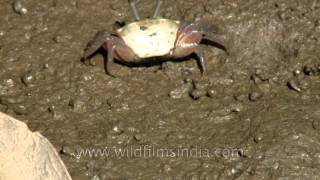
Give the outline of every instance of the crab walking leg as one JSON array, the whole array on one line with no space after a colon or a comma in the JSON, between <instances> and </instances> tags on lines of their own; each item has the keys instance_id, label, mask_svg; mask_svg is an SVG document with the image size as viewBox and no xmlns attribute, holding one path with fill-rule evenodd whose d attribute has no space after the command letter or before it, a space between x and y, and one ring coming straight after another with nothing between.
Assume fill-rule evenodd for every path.
<instances>
[{"instance_id":1,"label":"crab walking leg","mask_svg":"<svg viewBox=\"0 0 320 180\"><path fill-rule=\"evenodd\" d=\"M105 63L105 69L107 74L113 77L115 77L111 72L112 66L114 62L114 54L116 46L117 45L113 45L112 47L108 49L108 53L106 62Z\"/></svg>"},{"instance_id":2,"label":"crab walking leg","mask_svg":"<svg viewBox=\"0 0 320 180\"><path fill-rule=\"evenodd\" d=\"M156 7L154 13L153 18L158 18L159 17L160 9L162 1L161 0L157 0L156 3Z\"/></svg>"},{"instance_id":3,"label":"crab walking leg","mask_svg":"<svg viewBox=\"0 0 320 180\"><path fill-rule=\"evenodd\" d=\"M128 0L130 7L134 15L136 20L139 21L140 19L139 13L138 12L136 8L134 0Z\"/></svg>"},{"instance_id":4,"label":"crab walking leg","mask_svg":"<svg viewBox=\"0 0 320 180\"><path fill-rule=\"evenodd\" d=\"M204 75L206 71L206 67L204 58L203 51L201 47L198 47L194 53L198 56L197 62L198 62L201 72L202 77Z\"/></svg>"},{"instance_id":5,"label":"crab walking leg","mask_svg":"<svg viewBox=\"0 0 320 180\"><path fill-rule=\"evenodd\" d=\"M89 57L94 53L107 41L111 38L111 34L107 32L103 31L99 31L94 37L88 44L82 55L83 60L84 59L87 59Z\"/></svg>"}]
</instances>

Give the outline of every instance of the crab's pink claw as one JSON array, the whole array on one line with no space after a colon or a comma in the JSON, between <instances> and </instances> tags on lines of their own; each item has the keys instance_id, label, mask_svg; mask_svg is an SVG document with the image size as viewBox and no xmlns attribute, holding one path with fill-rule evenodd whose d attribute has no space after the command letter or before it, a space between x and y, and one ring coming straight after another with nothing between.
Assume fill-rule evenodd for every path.
<instances>
[{"instance_id":1,"label":"crab's pink claw","mask_svg":"<svg viewBox=\"0 0 320 180\"><path fill-rule=\"evenodd\" d=\"M198 24L190 23L183 23L180 27L177 34L177 38L175 43L175 47L173 52L173 56L178 58L190 55L190 54L195 53L198 57L198 64L199 64L202 75L205 73L206 69L205 62L203 57L203 53L201 47L199 47L200 42L204 39L209 41L213 43L218 47L224 50L228 53L223 41L216 33L215 31L212 32L207 30L204 26Z\"/></svg>"},{"instance_id":2,"label":"crab's pink claw","mask_svg":"<svg viewBox=\"0 0 320 180\"><path fill-rule=\"evenodd\" d=\"M106 42L111 39L111 34L107 32L103 31L99 31L90 42L89 42L82 55L82 57L84 60L91 56L93 54Z\"/></svg>"},{"instance_id":3,"label":"crab's pink claw","mask_svg":"<svg viewBox=\"0 0 320 180\"><path fill-rule=\"evenodd\" d=\"M131 48L130 48L125 44L124 40L117 36L114 35L110 37L110 38L107 42L102 45L103 48L108 51L108 55L112 49L113 53L113 57L119 61L124 62L122 63L129 62L129 63L137 59L134 53Z\"/></svg>"},{"instance_id":4,"label":"crab's pink claw","mask_svg":"<svg viewBox=\"0 0 320 180\"><path fill-rule=\"evenodd\" d=\"M103 48L108 51L108 53L105 65L106 73L114 77L115 77L112 72L112 66L114 62L114 59L116 59L123 62L129 62L135 59L135 55L132 50L128 47L122 39L114 35L111 35L108 40L104 43L102 45Z\"/></svg>"},{"instance_id":5,"label":"crab's pink claw","mask_svg":"<svg viewBox=\"0 0 320 180\"><path fill-rule=\"evenodd\" d=\"M204 74L206 70L205 64L201 47L199 47L199 45L202 39L202 33L198 31L198 27L194 24L187 23L183 23L180 27L177 34L177 38L175 43L175 47L173 52L173 56L177 58L185 57L194 53L198 56L198 63L202 74Z\"/></svg>"},{"instance_id":6,"label":"crab's pink claw","mask_svg":"<svg viewBox=\"0 0 320 180\"><path fill-rule=\"evenodd\" d=\"M117 36L104 31L99 31L94 37L88 44L82 55L82 59L84 60L88 58L94 54L98 49L102 47L104 49L108 52L108 54L105 60L105 65L106 73L112 76L113 76L113 73L111 73L112 65L114 61L114 57L120 61L131 61L135 59L135 55L132 50L128 47L127 47L125 43L122 39Z\"/></svg>"},{"instance_id":7,"label":"crab's pink claw","mask_svg":"<svg viewBox=\"0 0 320 180\"><path fill-rule=\"evenodd\" d=\"M174 53L173 51L174 56L178 58L187 56L195 52L198 47L200 43L202 38L202 34L201 33L197 31L197 27L195 26L197 25L184 23L180 27L177 34L177 38L175 44Z\"/></svg>"}]
</instances>

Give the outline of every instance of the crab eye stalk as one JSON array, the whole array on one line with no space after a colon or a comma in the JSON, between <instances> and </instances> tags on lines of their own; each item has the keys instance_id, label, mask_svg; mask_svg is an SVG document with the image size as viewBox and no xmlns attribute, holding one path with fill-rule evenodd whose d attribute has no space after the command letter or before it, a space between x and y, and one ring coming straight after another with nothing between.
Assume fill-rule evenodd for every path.
<instances>
[{"instance_id":1,"label":"crab eye stalk","mask_svg":"<svg viewBox=\"0 0 320 180\"><path fill-rule=\"evenodd\" d=\"M159 17L161 2L161 0L156 0L156 7L154 13L153 18L158 18Z\"/></svg>"},{"instance_id":2,"label":"crab eye stalk","mask_svg":"<svg viewBox=\"0 0 320 180\"><path fill-rule=\"evenodd\" d=\"M136 20L139 21L140 19L139 13L138 12L136 8L134 0L128 0L128 2L132 11L134 15Z\"/></svg>"}]
</instances>

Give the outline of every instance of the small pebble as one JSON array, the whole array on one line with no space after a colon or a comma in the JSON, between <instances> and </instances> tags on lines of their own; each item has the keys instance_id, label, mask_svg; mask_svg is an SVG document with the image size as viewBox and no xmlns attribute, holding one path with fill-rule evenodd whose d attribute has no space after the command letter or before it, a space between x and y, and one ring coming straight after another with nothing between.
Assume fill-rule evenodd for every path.
<instances>
[{"instance_id":1,"label":"small pebble","mask_svg":"<svg viewBox=\"0 0 320 180\"><path fill-rule=\"evenodd\" d=\"M54 37L53 40L55 43L61 43L63 41L61 36L59 35L58 35Z\"/></svg>"},{"instance_id":2,"label":"small pebble","mask_svg":"<svg viewBox=\"0 0 320 180\"><path fill-rule=\"evenodd\" d=\"M278 170L280 165L279 162L275 162L273 165L273 168L276 170Z\"/></svg>"},{"instance_id":3,"label":"small pebble","mask_svg":"<svg viewBox=\"0 0 320 180\"><path fill-rule=\"evenodd\" d=\"M301 75L301 71L297 69L298 70L294 70L293 73L296 77L297 76Z\"/></svg>"},{"instance_id":4,"label":"small pebble","mask_svg":"<svg viewBox=\"0 0 320 180\"><path fill-rule=\"evenodd\" d=\"M13 87L15 84L13 80L14 79L7 79L5 82L6 86L11 87Z\"/></svg>"},{"instance_id":5,"label":"small pebble","mask_svg":"<svg viewBox=\"0 0 320 180\"><path fill-rule=\"evenodd\" d=\"M207 91L203 90L200 90L196 89L192 91L190 95L194 100L196 100L207 95Z\"/></svg>"},{"instance_id":6,"label":"small pebble","mask_svg":"<svg viewBox=\"0 0 320 180\"><path fill-rule=\"evenodd\" d=\"M113 130L113 132L117 133L121 134L120 133L124 132L124 130L121 126L115 125L117 126L114 126L112 130Z\"/></svg>"},{"instance_id":7,"label":"small pebble","mask_svg":"<svg viewBox=\"0 0 320 180\"><path fill-rule=\"evenodd\" d=\"M43 66L44 69L48 69L49 68L49 64L47 63L46 62Z\"/></svg>"},{"instance_id":8,"label":"small pebble","mask_svg":"<svg viewBox=\"0 0 320 180\"><path fill-rule=\"evenodd\" d=\"M91 179L92 180L100 180L100 177L98 175L94 175Z\"/></svg>"},{"instance_id":9,"label":"small pebble","mask_svg":"<svg viewBox=\"0 0 320 180\"><path fill-rule=\"evenodd\" d=\"M253 83L258 84L264 81L268 80L268 75L265 71L265 70L258 68L254 71L256 72L251 76L251 79L255 82Z\"/></svg>"},{"instance_id":10,"label":"small pebble","mask_svg":"<svg viewBox=\"0 0 320 180\"><path fill-rule=\"evenodd\" d=\"M294 140L299 140L300 139L300 135L296 134L295 134L291 136L291 139Z\"/></svg>"},{"instance_id":11,"label":"small pebble","mask_svg":"<svg viewBox=\"0 0 320 180\"><path fill-rule=\"evenodd\" d=\"M240 163L236 164L236 166L231 169L231 173L234 174L236 174L242 172L243 168L243 163L239 162Z\"/></svg>"},{"instance_id":12,"label":"small pebble","mask_svg":"<svg viewBox=\"0 0 320 180\"><path fill-rule=\"evenodd\" d=\"M56 120L63 120L65 118L65 114L62 112L54 111L53 114L53 118Z\"/></svg>"},{"instance_id":13,"label":"small pebble","mask_svg":"<svg viewBox=\"0 0 320 180\"><path fill-rule=\"evenodd\" d=\"M164 171L168 173L168 172L172 171L172 169L170 165L166 164L165 164L163 168L164 168Z\"/></svg>"},{"instance_id":14,"label":"small pebble","mask_svg":"<svg viewBox=\"0 0 320 180\"><path fill-rule=\"evenodd\" d=\"M291 89L296 91L297 92L301 92L300 84L298 80L295 78L291 79L287 84L287 86Z\"/></svg>"},{"instance_id":15,"label":"small pebble","mask_svg":"<svg viewBox=\"0 0 320 180\"><path fill-rule=\"evenodd\" d=\"M19 100L15 98L9 97L2 97L1 100L1 104L6 105L10 104L14 104L19 103Z\"/></svg>"},{"instance_id":16,"label":"small pebble","mask_svg":"<svg viewBox=\"0 0 320 180\"><path fill-rule=\"evenodd\" d=\"M13 10L17 13L21 15L22 15L26 14L28 10L23 6L21 0L15 0L13 4Z\"/></svg>"},{"instance_id":17,"label":"small pebble","mask_svg":"<svg viewBox=\"0 0 320 180\"><path fill-rule=\"evenodd\" d=\"M184 80L184 81L187 85L187 83L192 83L193 82L191 78L190 77L186 77Z\"/></svg>"},{"instance_id":18,"label":"small pebble","mask_svg":"<svg viewBox=\"0 0 320 180\"><path fill-rule=\"evenodd\" d=\"M255 143L258 143L262 141L263 139L263 134L259 133L255 135L253 139Z\"/></svg>"},{"instance_id":19,"label":"small pebble","mask_svg":"<svg viewBox=\"0 0 320 180\"><path fill-rule=\"evenodd\" d=\"M255 91L254 91L250 93L249 96L249 100L252 101L257 101L258 100L263 96L261 92Z\"/></svg>"},{"instance_id":20,"label":"small pebble","mask_svg":"<svg viewBox=\"0 0 320 180\"><path fill-rule=\"evenodd\" d=\"M60 154L67 155L65 156L75 157L76 156L74 151L71 147L67 146L63 146L60 151Z\"/></svg>"},{"instance_id":21,"label":"small pebble","mask_svg":"<svg viewBox=\"0 0 320 180\"><path fill-rule=\"evenodd\" d=\"M308 64L303 67L303 72L307 75L312 76L319 75L320 73L320 64L312 63L313 64Z\"/></svg>"},{"instance_id":22,"label":"small pebble","mask_svg":"<svg viewBox=\"0 0 320 180\"><path fill-rule=\"evenodd\" d=\"M169 97L175 99L180 99L184 97L187 97L188 96L188 92L190 88L188 84L183 84L183 85L169 92Z\"/></svg>"},{"instance_id":23,"label":"small pebble","mask_svg":"<svg viewBox=\"0 0 320 180\"><path fill-rule=\"evenodd\" d=\"M271 91L271 85L267 82L262 82L264 83L260 83L258 86L258 89L261 90L262 93L267 94Z\"/></svg>"},{"instance_id":24,"label":"small pebble","mask_svg":"<svg viewBox=\"0 0 320 180\"><path fill-rule=\"evenodd\" d=\"M302 79L299 81L300 87L302 91L305 90L307 90L310 86L310 81L309 80L311 79L307 79L306 78Z\"/></svg>"},{"instance_id":25,"label":"small pebble","mask_svg":"<svg viewBox=\"0 0 320 180\"><path fill-rule=\"evenodd\" d=\"M25 34L25 39L30 40L31 38L31 34L32 33L28 32L26 33Z\"/></svg>"},{"instance_id":26,"label":"small pebble","mask_svg":"<svg viewBox=\"0 0 320 180\"><path fill-rule=\"evenodd\" d=\"M247 99L247 95L243 94L237 94L239 95L235 95L234 98L236 101L240 101L241 102L246 100Z\"/></svg>"},{"instance_id":27,"label":"small pebble","mask_svg":"<svg viewBox=\"0 0 320 180\"><path fill-rule=\"evenodd\" d=\"M24 115L28 114L28 112L27 108L23 105L18 105L13 107L14 112L18 115Z\"/></svg>"},{"instance_id":28,"label":"small pebble","mask_svg":"<svg viewBox=\"0 0 320 180\"><path fill-rule=\"evenodd\" d=\"M208 97L213 98L218 94L216 90L213 88L208 88L207 93Z\"/></svg>"},{"instance_id":29,"label":"small pebble","mask_svg":"<svg viewBox=\"0 0 320 180\"><path fill-rule=\"evenodd\" d=\"M130 141L132 137L133 136L130 136L124 133L121 134L116 137L118 139L116 140L118 144L128 144Z\"/></svg>"},{"instance_id":30,"label":"small pebble","mask_svg":"<svg viewBox=\"0 0 320 180\"><path fill-rule=\"evenodd\" d=\"M194 88L198 90L203 90L207 89L208 85L209 85L208 81L195 81L194 83L193 81Z\"/></svg>"},{"instance_id":31,"label":"small pebble","mask_svg":"<svg viewBox=\"0 0 320 180\"><path fill-rule=\"evenodd\" d=\"M142 135L141 134L137 134L134 136L135 140L140 141L142 140Z\"/></svg>"},{"instance_id":32,"label":"small pebble","mask_svg":"<svg viewBox=\"0 0 320 180\"><path fill-rule=\"evenodd\" d=\"M320 129L320 121L318 119L314 119L312 122L312 125L313 129L317 130Z\"/></svg>"},{"instance_id":33,"label":"small pebble","mask_svg":"<svg viewBox=\"0 0 320 180\"><path fill-rule=\"evenodd\" d=\"M48 111L52 113L55 111L55 106L54 105L50 105L48 108Z\"/></svg>"},{"instance_id":34,"label":"small pebble","mask_svg":"<svg viewBox=\"0 0 320 180\"><path fill-rule=\"evenodd\" d=\"M230 107L231 112L240 112L243 108L244 107L240 104L231 104Z\"/></svg>"},{"instance_id":35,"label":"small pebble","mask_svg":"<svg viewBox=\"0 0 320 180\"><path fill-rule=\"evenodd\" d=\"M265 156L266 155L262 152L257 152L255 155L256 159L260 160L264 158Z\"/></svg>"},{"instance_id":36,"label":"small pebble","mask_svg":"<svg viewBox=\"0 0 320 180\"><path fill-rule=\"evenodd\" d=\"M23 83L27 86L29 86L33 83L35 78L34 77L29 71L28 73L27 73L24 75L23 76L21 79Z\"/></svg>"},{"instance_id":37,"label":"small pebble","mask_svg":"<svg viewBox=\"0 0 320 180\"><path fill-rule=\"evenodd\" d=\"M69 104L75 112L80 112L78 113L86 112L86 103L84 101L77 99L73 100L70 100Z\"/></svg>"}]
</instances>

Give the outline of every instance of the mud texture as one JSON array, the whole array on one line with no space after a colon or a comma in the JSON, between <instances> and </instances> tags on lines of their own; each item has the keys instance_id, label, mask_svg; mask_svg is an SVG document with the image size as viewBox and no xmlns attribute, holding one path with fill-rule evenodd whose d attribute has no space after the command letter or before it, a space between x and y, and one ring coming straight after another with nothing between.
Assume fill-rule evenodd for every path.
<instances>
[{"instance_id":1,"label":"mud texture","mask_svg":"<svg viewBox=\"0 0 320 180\"><path fill-rule=\"evenodd\" d=\"M320 2L316 0L251 0L247 1L233 0L220 1L216 0L165 0L161 10L163 17L179 20L194 21L200 20L213 27L219 27L219 32L226 38L230 56L218 48L203 44L207 66L207 74L202 78L193 56L181 62L168 62L146 66L130 67L119 64L114 65L113 70L117 75L116 79L105 74L103 56L99 53L92 58L94 66L86 65L80 61L81 52L97 31L103 29L111 32L115 21L131 22L133 18L125 0L104 1L96 0L71 0L67 1L49 0L31 0L21 1L21 7L13 7L11 0L1 0L0 5L0 95L1 101L0 110L25 121L32 130L39 131L52 142L61 155L73 178L78 180L87 179L159 179L182 178L231 179L320 179L320 173ZM79 155L80 149L105 149L133 147L137 149L146 145L161 148L201 148L213 150L239 150L231 155L220 152L210 157L189 156L177 157L137 157L103 157L99 155L92 157ZM153 14L154 1L150 0L144 1L140 0L136 2L142 16L147 17Z\"/></svg>"}]
</instances>

